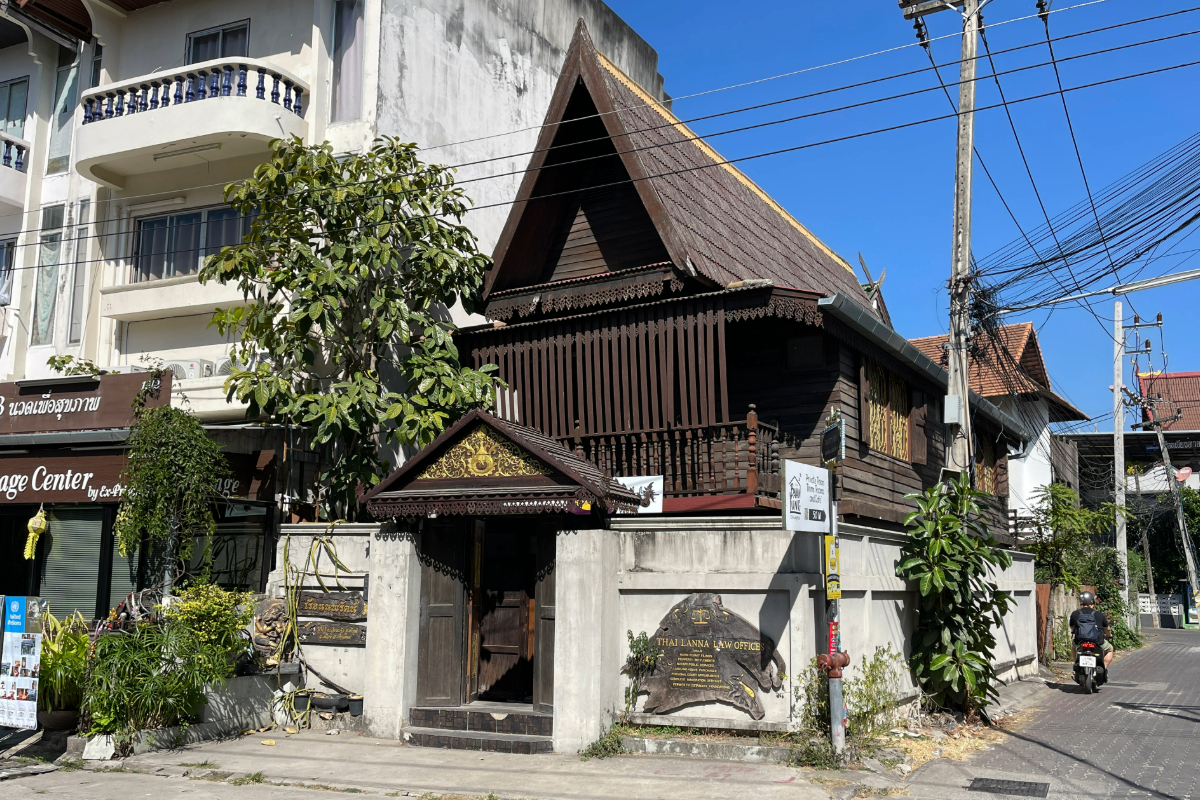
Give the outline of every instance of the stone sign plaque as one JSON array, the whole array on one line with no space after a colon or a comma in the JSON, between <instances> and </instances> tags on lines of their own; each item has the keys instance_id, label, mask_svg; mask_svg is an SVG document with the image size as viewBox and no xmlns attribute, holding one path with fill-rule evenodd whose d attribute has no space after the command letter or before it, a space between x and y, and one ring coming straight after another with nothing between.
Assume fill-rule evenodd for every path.
<instances>
[{"instance_id":1,"label":"stone sign plaque","mask_svg":"<svg viewBox=\"0 0 1200 800\"><path fill-rule=\"evenodd\" d=\"M298 625L297 637L301 644L344 646L365 646L367 630L365 626L342 622L308 621L301 621Z\"/></svg>"},{"instance_id":2,"label":"stone sign plaque","mask_svg":"<svg viewBox=\"0 0 1200 800\"><path fill-rule=\"evenodd\" d=\"M367 605L360 592L300 592L296 614L301 617L322 617L327 619L343 621L362 621L367 619Z\"/></svg>"},{"instance_id":3,"label":"stone sign plaque","mask_svg":"<svg viewBox=\"0 0 1200 800\"><path fill-rule=\"evenodd\" d=\"M756 720L763 718L765 712L758 695L760 691L774 691L781 688L785 665L772 640L747 620L723 607L720 594L696 593L675 605L663 619L652 640L661 653L654 672L640 682L642 690L650 692L643 707L646 713L665 714L690 704L716 702L727 704L743 710Z\"/></svg>"}]
</instances>

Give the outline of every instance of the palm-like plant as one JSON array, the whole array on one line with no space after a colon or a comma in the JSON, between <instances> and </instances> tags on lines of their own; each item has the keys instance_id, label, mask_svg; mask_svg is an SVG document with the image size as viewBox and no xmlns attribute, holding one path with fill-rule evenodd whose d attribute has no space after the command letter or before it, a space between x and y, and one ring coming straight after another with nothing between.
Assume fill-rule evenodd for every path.
<instances>
[{"instance_id":1,"label":"palm-like plant","mask_svg":"<svg viewBox=\"0 0 1200 800\"><path fill-rule=\"evenodd\" d=\"M954 479L907 497L916 501L919 509L907 516L905 523L911 533L895 571L898 576L917 585L918 616L910 664L915 678L935 705L960 708L969 715L997 696L995 672L990 663L996 642L994 633L1012 598L989 579L992 570L1008 569L1012 556L999 548L983 519L977 498L982 494L972 489L965 473Z\"/></svg>"},{"instance_id":2,"label":"palm-like plant","mask_svg":"<svg viewBox=\"0 0 1200 800\"><path fill-rule=\"evenodd\" d=\"M47 612L43 618L41 654L39 674L38 708L43 711L69 710L79 708L82 698L90 640L87 622L77 610L73 615L60 620Z\"/></svg>"}]
</instances>

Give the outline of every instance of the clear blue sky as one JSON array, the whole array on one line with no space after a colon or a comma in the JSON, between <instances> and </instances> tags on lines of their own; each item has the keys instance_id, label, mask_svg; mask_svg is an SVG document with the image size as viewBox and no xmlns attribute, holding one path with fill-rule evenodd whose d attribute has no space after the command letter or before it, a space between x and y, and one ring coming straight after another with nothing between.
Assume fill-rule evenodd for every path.
<instances>
[{"instance_id":1,"label":"clear blue sky","mask_svg":"<svg viewBox=\"0 0 1200 800\"><path fill-rule=\"evenodd\" d=\"M885 296L898 332L910 338L946 331L956 124L946 120L894 132L742 163L741 168L825 242L855 265L860 250L875 278L886 267ZM915 42L911 23L904 21L895 2L766 2L751 4L693 0L608 0L610 6L658 51L668 93L674 98L883 50ZM1200 66L1067 94L1072 118L1093 192L1200 129ZM1077 305L1008 319L1034 321L1055 388L1092 416L1112 413L1112 297L1093 306L1105 326ZM710 143L725 156L734 158L944 114L950 110L945 96L937 92L754 131L711 138ZM1052 216L1086 197L1060 102L1056 97L1015 105L1013 114L1037 184ZM929 66L918 46L758 85L675 101L674 111L684 119ZM1022 226L1029 230L1043 221L1002 109L977 113L977 147ZM1200 280L1131 295L1132 303L1145 318L1163 312L1170 371L1200 370L1197 322ZM1199 35L1062 64L1063 82L1067 87L1200 58ZM1192 6L1172 0L1108 0L1050 16L1055 37ZM902 81L693 125L702 134L936 84L931 71ZM976 170L973 251L978 259L1020 235L978 166ZM1200 28L1200 12L1071 40L1055 46L1059 57ZM1036 12L1034 0L993 0L984 12L993 51L1043 39L1040 20L997 24ZM1052 90L1054 73L1047 67L1001 78L1008 99ZM996 58L999 71L1048 59L1044 46ZM932 37L961 31L960 17L944 12L926 18ZM958 36L933 42L939 64L958 58ZM1154 273L1200 267L1200 257L1156 263ZM982 82L978 105L998 102L994 84ZM957 68L942 70L945 81L957 80ZM1200 248L1196 236L1180 249ZM1107 417L1099 422L1100 430L1112 430ZM1056 9L1076 3L1058 0Z\"/></svg>"}]
</instances>

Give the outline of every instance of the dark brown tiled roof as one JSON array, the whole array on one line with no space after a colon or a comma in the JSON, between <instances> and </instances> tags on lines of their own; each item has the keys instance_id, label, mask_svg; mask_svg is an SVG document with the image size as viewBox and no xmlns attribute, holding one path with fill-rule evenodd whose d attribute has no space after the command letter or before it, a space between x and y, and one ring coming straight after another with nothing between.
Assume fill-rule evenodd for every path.
<instances>
[{"instance_id":1,"label":"dark brown tiled roof","mask_svg":"<svg viewBox=\"0 0 1200 800\"><path fill-rule=\"evenodd\" d=\"M722 286L737 280L769 279L777 286L813 291L828 296L842 292L875 314L852 268L741 172L678 120L675 116L589 44L582 56L593 54L601 64L607 90L617 110L619 125L628 136L632 158L638 159L697 271Z\"/></svg>"},{"instance_id":2,"label":"dark brown tiled roof","mask_svg":"<svg viewBox=\"0 0 1200 800\"><path fill-rule=\"evenodd\" d=\"M1163 373L1159 372L1138 373L1139 388L1142 395L1150 397L1161 397L1165 402L1158 405L1156 416L1163 418L1173 417L1177 412L1182 414L1182 418L1163 424L1163 430L1200 430L1200 372ZM1152 419L1156 414L1144 415L1144 419Z\"/></svg>"},{"instance_id":3,"label":"dark brown tiled roof","mask_svg":"<svg viewBox=\"0 0 1200 800\"><path fill-rule=\"evenodd\" d=\"M970 362L970 388L986 398L997 398L1015 394L1036 394L1044 397L1059 409L1055 421L1089 418L1068 401L1052 391L1049 378L1032 323L1026 323L999 327L996 340L990 340L981 358L972 358ZM915 347L940 366L946 367L948 363L946 347L948 335L940 335L910 340Z\"/></svg>"}]
</instances>

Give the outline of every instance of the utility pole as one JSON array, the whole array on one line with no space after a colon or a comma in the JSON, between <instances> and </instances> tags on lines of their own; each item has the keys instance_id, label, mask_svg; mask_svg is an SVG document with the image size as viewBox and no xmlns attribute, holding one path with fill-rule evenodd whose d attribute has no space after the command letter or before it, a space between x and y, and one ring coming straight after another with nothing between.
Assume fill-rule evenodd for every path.
<instances>
[{"instance_id":1,"label":"utility pole","mask_svg":"<svg viewBox=\"0 0 1200 800\"><path fill-rule=\"evenodd\" d=\"M1122 576L1122 586L1128 591L1129 582L1127 548L1127 529L1125 516L1126 492L1124 438L1125 416L1125 399L1123 393L1123 364L1125 356L1126 338L1122 317L1123 307L1121 301L1115 301L1113 387L1114 433L1113 437L1114 457L1114 489L1116 545Z\"/></svg>"},{"instance_id":2,"label":"utility pole","mask_svg":"<svg viewBox=\"0 0 1200 800\"><path fill-rule=\"evenodd\" d=\"M1200 578L1197 571L1197 562L1186 524L1179 485L1170 458L1163 431L1164 420L1154 419L1153 426L1156 431L1167 482L1175 505L1177 523L1181 539L1194 603L1200 604ZM1183 621L1187 621L1187 610ZM1178 414L1171 419L1179 418Z\"/></svg>"},{"instance_id":3,"label":"utility pole","mask_svg":"<svg viewBox=\"0 0 1200 800\"><path fill-rule=\"evenodd\" d=\"M1142 530L1142 544L1143 552L1146 563L1146 572L1148 592L1152 600L1152 628L1160 628L1160 622L1152 568L1150 548L1148 538L1148 533L1143 526L1139 525ZM1133 473L1138 504L1140 505L1142 494L1140 484L1140 477L1141 471L1140 466L1135 464L1133 468Z\"/></svg>"},{"instance_id":4,"label":"utility pole","mask_svg":"<svg viewBox=\"0 0 1200 800\"><path fill-rule=\"evenodd\" d=\"M1197 559L1187 527L1180 490L1163 431L1164 424L1181 418L1183 412L1178 412L1172 417L1163 419L1153 407L1161 402L1161 398L1147 397L1139 392L1136 396L1130 393L1131 399L1135 400L1143 409L1145 420L1132 426L1147 429L1153 427L1156 433L1166 480L1175 508L1177 525L1185 560L1189 584L1191 588L1194 603L1200 608L1200 576L1198 576ZM1163 323L1162 314L1158 313L1155 323L1141 323L1139 318L1135 316L1134 326L1127 326L1125 330L1143 327L1161 327ZM1151 343L1147 340L1145 350L1146 354L1150 351ZM1142 353L1140 349L1133 354ZM1185 609L1185 621L1188 613Z\"/></svg>"},{"instance_id":5,"label":"utility pole","mask_svg":"<svg viewBox=\"0 0 1200 800\"><path fill-rule=\"evenodd\" d=\"M971 430L969 409L970 274L976 60L980 25L980 0L898 0L905 19L914 19L919 36L924 37L923 17L943 10L961 11L963 26L960 67L952 267L949 285L950 317L948 349L949 373L944 421L952 427L947 457L947 467L952 470L970 470Z\"/></svg>"}]
</instances>

